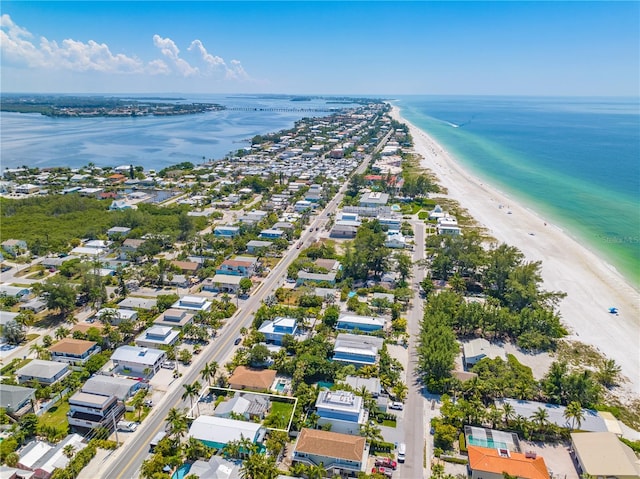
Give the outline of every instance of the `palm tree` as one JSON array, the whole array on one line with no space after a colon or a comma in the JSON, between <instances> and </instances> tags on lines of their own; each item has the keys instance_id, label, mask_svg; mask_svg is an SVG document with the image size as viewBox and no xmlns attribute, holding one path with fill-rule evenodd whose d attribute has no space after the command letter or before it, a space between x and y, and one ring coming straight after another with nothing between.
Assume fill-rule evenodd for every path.
<instances>
[{"instance_id":1,"label":"palm tree","mask_svg":"<svg viewBox=\"0 0 640 479\"><path fill-rule=\"evenodd\" d=\"M63 453L67 458L71 458L74 454L75 450L75 446L71 444L67 444L63 449Z\"/></svg>"},{"instance_id":2,"label":"palm tree","mask_svg":"<svg viewBox=\"0 0 640 479\"><path fill-rule=\"evenodd\" d=\"M60 340L67 337L69 335L70 331L70 330L61 326L62 327L60 327L56 329L54 334L57 340Z\"/></svg>"},{"instance_id":3,"label":"palm tree","mask_svg":"<svg viewBox=\"0 0 640 479\"><path fill-rule=\"evenodd\" d=\"M377 441L382 441L383 439L381 432L381 428L368 422L360 426L360 435L365 437L367 442L370 443Z\"/></svg>"},{"instance_id":4,"label":"palm tree","mask_svg":"<svg viewBox=\"0 0 640 479\"><path fill-rule=\"evenodd\" d=\"M578 429L579 429L584 418L585 414L580 403L576 401L571 401L566 407L564 414L564 416L566 419L571 421L571 429L576 429L576 424Z\"/></svg>"},{"instance_id":5,"label":"palm tree","mask_svg":"<svg viewBox=\"0 0 640 479\"><path fill-rule=\"evenodd\" d=\"M239 472L242 479L277 479L279 473L274 456L268 456L261 454L252 454L249 458L244 461Z\"/></svg>"},{"instance_id":6,"label":"palm tree","mask_svg":"<svg viewBox=\"0 0 640 479\"><path fill-rule=\"evenodd\" d=\"M43 360L47 360L51 357L51 353L50 352L45 346L38 344L34 344L30 346L29 351L30 353L34 353L36 355L37 359Z\"/></svg>"},{"instance_id":7,"label":"palm tree","mask_svg":"<svg viewBox=\"0 0 640 479\"><path fill-rule=\"evenodd\" d=\"M181 437L185 435L188 429L187 422L187 418L184 410L179 410L174 407L168 411L167 417L168 429L169 434L172 436L175 442L179 441Z\"/></svg>"},{"instance_id":8,"label":"palm tree","mask_svg":"<svg viewBox=\"0 0 640 479\"><path fill-rule=\"evenodd\" d=\"M621 367L617 365L615 360L611 359L605 359L601 365L596 375L599 382L604 386L608 388L614 386L618 383L618 377L621 371Z\"/></svg>"},{"instance_id":9,"label":"palm tree","mask_svg":"<svg viewBox=\"0 0 640 479\"><path fill-rule=\"evenodd\" d=\"M399 381L394 384L392 388L392 392L396 399L400 401L402 401L406 398L408 391L408 387L404 382L400 381Z\"/></svg>"},{"instance_id":10,"label":"palm tree","mask_svg":"<svg viewBox=\"0 0 640 479\"><path fill-rule=\"evenodd\" d=\"M190 385L188 384L183 385L185 390L182 396L183 400L189 397L192 411L193 407L193 399L198 397L200 393L201 385L198 380L196 382ZM199 414L199 404L197 403L198 416Z\"/></svg>"},{"instance_id":11,"label":"palm tree","mask_svg":"<svg viewBox=\"0 0 640 479\"><path fill-rule=\"evenodd\" d=\"M136 410L138 411L138 421L140 421L142 409L144 405L145 397L147 393L148 389L145 389L135 394L131 402L131 406Z\"/></svg>"},{"instance_id":12,"label":"palm tree","mask_svg":"<svg viewBox=\"0 0 640 479\"><path fill-rule=\"evenodd\" d=\"M531 418L532 422L537 423L539 427L540 431L544 431L548 422L548 418L549 416L547 410L543 407L539 407L534 413Z\"/></svg>"},{"instance_id":13,"label":"palm tree","mask_svg":"<svg viewBox=\"0 0 640 479\"><path fill-rule=\"evenodd\" d=\"M508 428L511 418L512 420L515 416L515 410L513 406L509 403L503 403L502 407L502 411L504 419L505 424Z\"/></svg>"},{"instance_id":14,"label":"palm tree","mask_svg":"<svg viewBox=\"0 0 640 479\"><path fill-rule=\"evenodd\" d=\"M311 465L307 466L306 474L308 479L322 479L326 477L326 471L322 462L317 465Z\"/></svg>"},{"instance_id":15,"label":"palm tree","mask_svg":"<svg viewBox=\"0 0 640 479\"><path fill-rule=\"evenodd\" d=\"M204 368L200 371L203 379L208 381L210 387L212 382L217 372L218 364L215 360L210 363L206 364Z\"/></svg>"}]
</instances>

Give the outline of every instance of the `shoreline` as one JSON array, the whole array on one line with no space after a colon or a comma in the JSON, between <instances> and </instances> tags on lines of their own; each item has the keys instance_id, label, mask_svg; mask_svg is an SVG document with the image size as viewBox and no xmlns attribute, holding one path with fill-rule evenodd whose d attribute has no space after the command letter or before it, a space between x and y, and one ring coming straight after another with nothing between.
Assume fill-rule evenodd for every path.
<instances>
[{"instance_id":1,"label":"shoreline","mask_svg":"<svg viewBox=\"0 0 640 479\"><path fill-rule=\"evenodd\" d=\"M421 166L431 171L448 191L447 196L459 202L479 225L483 226L496 240L519 248L527 261L541 261L542 286L547 290L567 292L567 297L560 301L558 309L569 334L566 339L574 339L592 345L608 358L613 359L622 368L623 388L630 388L635 395L640 394L640 353L638 347L640 343L640 295L619 271L560 227L546 220L531 208L474 176L457 161L434 139L402 116L399 107L392 104L391 117L408 125L414 142L414 151L422 157ZM618 307L619 315L609 313L609 307Z\"/></svg>"}]
</instances>

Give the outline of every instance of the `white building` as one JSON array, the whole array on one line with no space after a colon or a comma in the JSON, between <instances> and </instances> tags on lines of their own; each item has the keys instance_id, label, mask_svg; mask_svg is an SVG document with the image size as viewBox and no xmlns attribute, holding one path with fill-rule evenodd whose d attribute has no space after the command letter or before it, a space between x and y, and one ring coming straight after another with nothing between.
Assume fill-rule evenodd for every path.
<instances>
[{"instance_id":1,"label":"white building","mask_svg":"<svg viewBox=\"0 0 640 479\"><path fill-rule=\"evenodd\" d=\"M146 330L139 336L135 340L135 344L142 347L159 348L163 346L169 346L175 344L179 337L179 332L167 326L161 326L157 325L151 327Z\"/></svg>"},{"instance_id":2,"label":"white building","mask_svg":"<svg viewBox=\"0 0 640 479\"><path fill-rule=\"evenodd\" d=\"M144 375L147 369L151 372L150 376L156 373L160 368L166 357L165 351L151 348L125 345L116 349L112 355L111 359L116 367L120 369L124 374L130 374L126 372L130 370L131 374L135 373L140 375Z\"/></svg>"},{"instance_id":3,"label":"white building","mask_svg":"<svg viewBox=\"0 0 640 479\"><path fill-rule=\"evenodd\" d=\"M331 431L347 434L360 435L360 426L365 425L368 418L368 412L364 409L363 398L351 392L323 390L319 394L315 406L318 417L318 426L322 426L326 424L331 424Z\"/></svg>"},{"instance_id":4,"label":"white building","mask_svg":"<svg viewBox=\"0 0 640 479\"><path fill-rule=\"evenodd\" d=\"M261 443L267 431L261 425L256 423L211 416L201 415L194 420L189 430L188 436L199 440L209 447L219 449L231 441L239 441L243 438L247 439L254 443Z\"/></svg>"}]
</instances>

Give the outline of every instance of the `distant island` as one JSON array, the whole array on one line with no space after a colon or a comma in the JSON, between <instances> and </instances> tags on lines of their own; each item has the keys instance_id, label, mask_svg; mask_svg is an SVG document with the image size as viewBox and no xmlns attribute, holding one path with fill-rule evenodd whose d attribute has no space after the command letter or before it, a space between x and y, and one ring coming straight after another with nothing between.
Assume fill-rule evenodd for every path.
<instances>
[{"instance_id":1,"label":"distant island","mask_svg":"<svg viewBox=\"0 0 640 479\"><path fill-rule=\"evenodd\" d=\"M0 106L0 111L26 113L38 113L52 117L107 117L152 116L168 116L183 115L224 110L224 106L211 103L178 103L167 101L148 101L152 100L162 100L159 98L121 99L123 98L94 96L89 97L81 96L48 96L33 95L29 96L3 96Z\"/></svg>"}]
</instances>

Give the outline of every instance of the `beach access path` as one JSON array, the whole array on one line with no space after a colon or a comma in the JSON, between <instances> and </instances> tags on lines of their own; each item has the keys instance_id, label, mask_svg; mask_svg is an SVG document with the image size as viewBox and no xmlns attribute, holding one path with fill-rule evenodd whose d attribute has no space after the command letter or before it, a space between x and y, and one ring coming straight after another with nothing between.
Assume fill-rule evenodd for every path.
<instances>
[{"instance_id":1,"label":"beach access path","mask_svg":"<svg viewBox=\"0 0 640 479\"><path fill-rule=\"evenodd\" d=\"M413 139L415 152L423 157L422 165L436 175L441 185L448 190L447 196L459 202L482 227L499 242L520 248L527 261L542 261L541 273L545 290L566 292L567 296L559 303L559 311L563 322L569 330L569 338L597 347L600 352L620 365L625 381L624 388L632 399L640 393L640 293L608 263L560 228L502 192L470 174L444 149L430 136L402 117L398 108L393 106L391 115L395 119L408 125ZM617 307L618 315L609 313L610 307Z\"/></svg>"}]
</instances>

